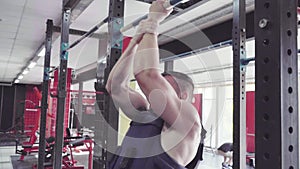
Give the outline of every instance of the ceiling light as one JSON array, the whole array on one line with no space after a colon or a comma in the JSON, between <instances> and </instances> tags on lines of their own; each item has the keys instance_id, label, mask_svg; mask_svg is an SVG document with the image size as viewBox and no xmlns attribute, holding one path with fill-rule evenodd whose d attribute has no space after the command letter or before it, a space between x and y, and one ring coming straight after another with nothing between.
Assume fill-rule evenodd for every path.
<instances>
[{"instance_id":1,"label":"ceiling light","mask_svg":"<svg viewBox=\"0 0 300 169\"><path fill-rule=\"evenodd\" d=\"M25 69L22 73L24 75L26 75L29 71L29 69Z\"/></svg>"},{"instance_id":2,"label":"ceiling light","mask_svg":"<svg viewBox=\"0 0 300 169\"><path fill-rule=\"evenodd\" d=\"M37 57L38 56L40 57L45 56L45 48L44 48L38 53Z\"/></svg>"},{"instance_id":3,"label":"ceiling light","mask_svg":"<svg viewBox=\"0 0 300 169\"><path fill-rule=\"evenodd\" d=\"M13 82L15 83L19 83L20 81L21 80L17 79Z\"/></svg>"},{"instance_id":4,"label":"ceiling light","mask_svg":"<svg viewBox=\"0 0 300 169\"><path fill-rule=\"evenodd\" d=\"M37 63L38 62L31 62L28 66L29 69L33 68Z\"/></svg>"},{"instance_id":5,"label":"ceiling light","mask_svg":"<svg viewBox=\"0 0 300 169\"><path fill-rule=\"evenodd\" d=\"M21 80L21 78L22 80L24 76L23 75L19 75L17 79Z\"/></svg>"}]
</instances>

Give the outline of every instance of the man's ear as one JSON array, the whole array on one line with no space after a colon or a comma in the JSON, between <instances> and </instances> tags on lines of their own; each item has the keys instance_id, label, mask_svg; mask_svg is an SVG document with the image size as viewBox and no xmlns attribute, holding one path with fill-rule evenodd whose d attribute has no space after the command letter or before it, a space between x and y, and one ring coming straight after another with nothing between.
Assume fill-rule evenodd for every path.
<instances>
[{"instance_id":1,"label":"man's ear","mask_svg":"<svg viewBox=\"0 0 300 169\"><path fill-rule=\"evenodd\" d=\"M188 98L188 93L186 92L182 92L181 95L181 97L179 97L183 100L187 100Z\"/></svg>"}]
</instances>

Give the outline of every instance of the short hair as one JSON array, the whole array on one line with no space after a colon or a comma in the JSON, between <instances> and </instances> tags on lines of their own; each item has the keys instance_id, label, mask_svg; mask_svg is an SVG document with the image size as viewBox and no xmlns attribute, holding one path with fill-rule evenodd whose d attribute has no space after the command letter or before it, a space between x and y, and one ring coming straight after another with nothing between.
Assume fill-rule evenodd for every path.
<instances>
[{"instance_id":1,"label":"short hair","mask_svg":"<svg viewBox=\"0 0 300 169\"><path fill-rule=\"evenodd\" d=\"M162 73L162 76L170 76L174 78L177 83L178 87L179 85L180 90L188 91L191 97L193 95L194 85L193 81L189 76L185 74L180 72L171 71L167 71Z\"/></svg>"}]
</instances>

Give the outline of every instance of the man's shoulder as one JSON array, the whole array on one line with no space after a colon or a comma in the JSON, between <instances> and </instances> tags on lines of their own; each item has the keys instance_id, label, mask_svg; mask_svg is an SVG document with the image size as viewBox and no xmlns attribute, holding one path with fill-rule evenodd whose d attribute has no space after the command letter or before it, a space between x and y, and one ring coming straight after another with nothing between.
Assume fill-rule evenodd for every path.
<instances>
[{"instance_id":1,"label":"man's shoulder","mask_svg":"<svg viewBox=\"0 0 300 169\"><path fill-rule=\"evenodd\" d=\"M180 113L185 113L185 115L196 116L197 116L199 120L199 115L197 110L192 103L189 102L184 100L181 100L181 104L182 112Z\"/></svg>"}]
</instances>

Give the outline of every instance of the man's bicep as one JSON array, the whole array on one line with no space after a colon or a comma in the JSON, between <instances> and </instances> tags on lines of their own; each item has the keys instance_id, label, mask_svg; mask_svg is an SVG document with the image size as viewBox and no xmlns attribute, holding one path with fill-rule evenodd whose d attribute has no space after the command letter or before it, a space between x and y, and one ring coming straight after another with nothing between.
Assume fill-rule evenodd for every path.
<instances>
[{"instance_id":1,"label":"man's bicep","mask_svg":"<svg viewBox=\"0 0 300 169\"><path fill-rule=\"evenodd\" d=\"M176 94L174 90L170 84L168 82L160 73L158 69L155 69L154 68L150 69L144 70L135 75L135 77L140 87L147 98L149 101L150 94L157 89L157 90L161 90L167 92L169 96L170 95L173 94L176 98Z\"/></svg>"},{"instance_id":2,"label":"man's bicep","mask_svg":"<svg viewBox=\"0 0 300 169\"><path fill-rule=\"evenodd\" d=\"M176 119L179 113L180 109L180 100L177 95L174 89L173 88L165 78L161 76L161 75L158 71L154 69L149 69L151 70L145 70L135 75L135 76L140 87L147 98L150 104L150 107L153 111L155 113L159 116L166 122L170 125L172 125Z\"/></svg>"},{"instance_id":3,"label":"man's bicep","mask_svg":"<svg viewBox=\"0 0 300 169\"><path fill-rule=\"evenodd\" d=\"M167 119L169 119L172 124L169 124L174 128L182 133L193 133L192 130L196 132L199 132L198 134L200 134L200 125L201 127L197 111L193 106L193 105L186 101L182 101L181 99L180 104L178 110L176 110L172 108L174 112L173 112L166 110L165 117ZM174 113L175 111L176 113L176 114Z\"/></svg>"}]
</instances>

